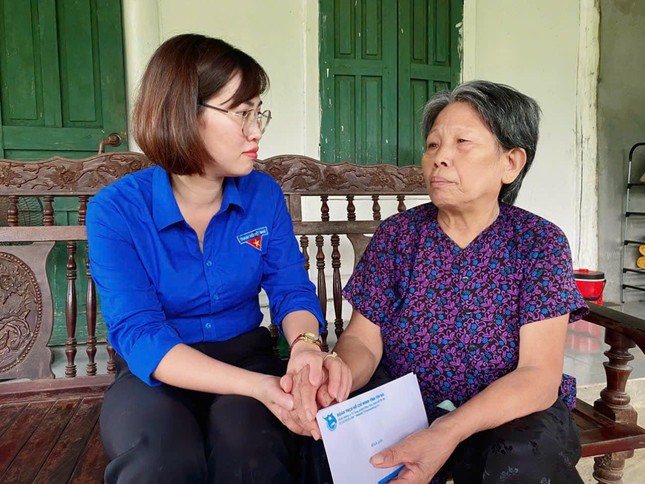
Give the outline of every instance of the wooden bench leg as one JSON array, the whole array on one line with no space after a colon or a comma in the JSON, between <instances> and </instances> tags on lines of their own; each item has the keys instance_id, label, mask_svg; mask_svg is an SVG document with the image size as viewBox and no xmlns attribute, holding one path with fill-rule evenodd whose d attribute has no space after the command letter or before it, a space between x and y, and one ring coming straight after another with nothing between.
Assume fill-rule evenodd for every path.
<instances>
[{"instance_id":1,"label":"wooden bench leg","mask_svg":"<svg viewBox=\"0 0 645 484\"><path fill-rule=\"evenodd\" d=\"M622 480L625 462L625 460L633 456L635 451L625 451L616 453L608 454L595 458L593 477L599 484L622 484L624 480Z\"/></svg>"},{"instance_id":2,"label":"wooden bench leg","mask_svg":"<svg viewBox=\"0 0 645 484\"><path fill-rule=\"evenodd\" d=\"M605 368L607 380L607 387L601 391L601 398L594 402L594 408L601 413L615 421L627 424L636 424L638 414L630 403L630 397L626 391L626 384L632 369L628 363L634 358L628 351L636 345L632 340L615 331L606 328L605 341L610 347L605 353L609 361L603 363ZM608 454L595 458L593 477L600 483L622 484L622 479L625 460L633 456L634 450Z\"/></svg>"},{"instance_id":3,"label":"wooden bench leg","mask_svg":"<svg viewBox=\"0 0 645 484\"><path fill-rule=\"evenodd\" d=\"M630 404L630 397L626 391L626 384L633 369L627 364L635 358L628 351L635 346L634 342L630 339L617 332L606 328L605 341L610 347L605 353L609 361L604 362L607 383L607 387L601 391L600 398L594 402L594 408L598 411L614 421L629 424L636 424L638 414Z\"/></svg>"}]
</instances>

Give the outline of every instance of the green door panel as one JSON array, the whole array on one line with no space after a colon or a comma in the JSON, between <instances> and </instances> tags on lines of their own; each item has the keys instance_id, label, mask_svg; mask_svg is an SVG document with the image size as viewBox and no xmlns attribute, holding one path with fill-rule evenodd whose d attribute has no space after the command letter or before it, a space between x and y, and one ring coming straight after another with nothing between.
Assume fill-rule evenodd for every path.
<instances>
[{"instance_id":1,"label":"green door panel","mask_svg":"<svg viewBox=\"0 0 645 484\"><path fill-rule=\"evenodd\" d=\"M377 160L396 164L396 97L392 95L396 90L396 4L388 0L362 0L349 2L341 0L320 0L321 28L321 132L321 159L325 161L337 161L350 160L360 163L371 163Z\"/></svg>"},{"instance_id":2,"label":"green door panel","mask_svg":"<svg viewBox=\"0 0 645 484\"><path fill-rule=\"evenodd\" d=\"M69 152L84 151L96 154L99 143L108 136L103 129L90 128L48 127L3 126L3 134L5 150L11 150L15 152L40 150L45 151L64 151Z\"/></svg>"},{"instance_id":3,"label":"green door panel","mask_svg":"<svg viewBox=\"0 0 645 484\"><path fill-rule=\"evenodd\" d=\"M20 151L44 151L89 152L96 151L100 142L114 131L126 140L126 106L120 0L0 0L0 73L3 77L0 95L0 111L2 115L2 136L0 140L0 155L6 157L5 150L10 151L14 158L21 159Z\"/></svg>"},{"instance_id":4,"label":"green door panel","mask_svg":"<svg viewBox=\"0 0 645 484\"><path fill-rule=\"evenodd\" d=\"M403 165L420 163L425 143L419 130L424 104L433 93L453 86L459 81L460 61L458 53L459 27L463 13L462 0L386 0L381 1L359 0L320 0L321 160L331 162L349 160L360 163L389 163Z\"/></svg>"},{"instance_id":5,"label":"green door panel","mask_svg":"<svg viewBox=\"0 0 645 484\"><path fill-rule=\"evenodd\" d=\"M63 125L68 126L76 126L81 127L100 126L102 122L99 63L94 61L98 56L98 33L94 23L95 15L93 15L91 2L58 2L58 18L61 29L59 37L61 76L61 89L63 101Z\"/></svg>"},{"instance_id":6,"label":"green door panel","mask_svg":"<svg viewBox=\"0 0 645 484\"><path fill-rule=\"evenodd\" d=\"M460 61L458 51L458 25L462 20L463 15L462 0L398 0L399 34L398 42L399 54L398 77L399 94L398 165L420 164L425 146L425 141L420 131L424 105L433 93L449 89L459 82Z\"/></svg>"},{"instance_id":7,"label":"green door panel","mask_svg":"<svg viewBox=\"0 0 645 484\"><path fill-rule=\"evenodd\" d=\"M0 133L0 157L21 160L38 160L58 156L70 158L83 158L96 154L100 142L113 133L118 133L124 141L127 137L126 106L121 10L121 0L0 0L0 111L2 118ZM49 256L47 267L54 298L54 331L50 344L63 344L66 338L65 305L67 286L66 266L68 257L65 243L57 243ZM86 246L79 242L75 259L77 266L77 303L79 311L77 326L77 340L82 343L86 339L85 316L86 279L85 274ZM55 224L78 223L78 199L57 199L54 204ZM22 221L41 224L42 215L35 209ZM122 143L121 147L108 149L127 149L127 143ZM104 330L97 336L104 337Z\"/></svg>"},{"instance_id":8,"label":"green door panel","mask_svg":"<svg viewBox=\"0 0 645 484\"><path fill-rule=\"evenodd\" d=\"M32 61L41 58L38 24L38 12L36 3L27 1L10 1L4 0L0 12L0 34L3 44L1 61L2 73L2 114L3 124L11 124L23 126L42 126L42 73L39 66Z\"/></svg>"}]
</instances>

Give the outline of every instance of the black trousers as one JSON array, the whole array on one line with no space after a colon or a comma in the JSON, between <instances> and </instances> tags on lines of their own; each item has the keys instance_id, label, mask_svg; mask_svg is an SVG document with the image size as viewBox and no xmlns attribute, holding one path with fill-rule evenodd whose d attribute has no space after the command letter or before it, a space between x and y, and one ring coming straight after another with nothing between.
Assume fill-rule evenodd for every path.
<instances>
[{"instance_id":1,"label":"black trousers","mask_svg":"<svg viewBox=\"0 0 645 484\"><path fill-rule=\"evenodd\" d=\"M581 449L578 434L569 410L559 398L550 408L512 421L493 429L477 433L459 444L448 461L431 482L435 484L445 483L450 474L455 484L495 484L499 483L518 484L583 484L575 466L580 457ZM333 482L322 443L309 439L308 453L307 457L310 481L321 484ZM384 368L380 365L369 383L350 397L370 390L391 380Z\"/></svg>"},{"instance_id":2,"label":"black trousers","mask_svg":"<svg viewBox=\"0 0 645 484\"><path fill-rule=\"evenodd\" d=\"M287 483L295 481L298 458L298 440L263 404L252 398L234 395L213 395L181 389L167 385L150 387L131 373L125 361L120 356L117 360L117 378L106 392L100 418L101 436L105 450L110 460L105 472L105 483ZM270 336L267 328L259 328L239 337L223 342L195 344L194 348L218 360L253 371L279 376L284 374L287 365L274 355Z\"/></svg>"},{"instance_id":3,"label":"black trousers","mask_svg":"<svg viewBox=\"0 0 645 484\"><path fill-rule=\"evenodd\" d=\"M436 482L445 482L441 475L449 470L452 474L455 484L478 483L557 484L582 484L583 482L575 467L580 457L581 449L578 435L570 411L561 400L557 399L550 408L511 421L496 428L474 434L459 445L449 460Z\"/></svg>"}]
</instances>

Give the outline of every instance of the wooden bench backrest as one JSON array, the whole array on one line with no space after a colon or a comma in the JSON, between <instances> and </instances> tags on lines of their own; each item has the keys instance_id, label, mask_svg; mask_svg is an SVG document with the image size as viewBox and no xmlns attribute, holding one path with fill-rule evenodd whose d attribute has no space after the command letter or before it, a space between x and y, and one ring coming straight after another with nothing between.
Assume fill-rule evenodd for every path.
<instances>
[{"instance_id":1,"label":"wooden bench backrest","mask_svg":"<svg viewBox=\"0 0 645 484\"><path fill-rule=\"evenodd\" d=\"M88 338L85 342L89 360L85 373L91 376L98 374L94 358L96 351L96 295L87 260L77 261L76 255L78 242L86 241L85 218L89 198L102 188L125 175L151 165L143 155L132 153L114 153L78 160L58 158L36 162L0 160L0 193L6 213L0 214L8 225L0 229L0 291L4 291L0 299L0 379L23 378L35 379L53 377L50 367L51 352L47 345L53 330L53 302L46 270L46 261L55 242L65 243L68 256L66 265L67 289L65 308L67 337L65 352L67 357L66 376L75 377L77 373L75 362L76 352L77 303L76 282L79 277L86 277L88 281L86 298ZM78 225L54 226L54 205L57 199L71 197L78 200ZM42 205L42 226L20 226L21 215L20 211L21 199L37 197Z\"/></svg>"},{"instance_id":2,"label":"wooden bench backrest","mask_svg":"<svg viewBox=\"0 0 645 484\"><path fill-rule=\"evenodd\" d=\"M77 377L76 356L78 343L85 344L88 361L84 372L87 377L98 373L95 361L97 348L96 333L97 309L96 294L86 258L79 257L79 244L86 244L85 219L89 198L102 188L127 174L152 165L146 157L137 153L113 153L80 160L56 158L40 162L25 162L0 160L0 195L6 202L6 226L0 229L0 291L0 379L26 378L35 379L53 377L50 367L51 353L47 345L52 332L53 316L53 302L46 272L46 260L55 242L64 243L67 251L67 295L65 303L66 335L65 351L67 361L65 376ZM328 299L327 274L331 265L332 302L335 314L334 324L337 336L343 331L341 266L342 240L345 236L351 244L354 265L383 217L381 203L389 198L395 201L396 210L405 210L405 195L426 195L420 167L398 168L390 165L362 166L348 163L326 164L302 156L280 156L256 162L256 169L271 174L282 187L309 270L310 260L315 260L315 279L321 304L326 313ZM21 197L38 197L42 204L42 226L20 227L20 201ZM61 197L78 199L78 225L54 225L55 200ZM82 277L87 278L86 305L86 322L78 321L76 281ZM87 324L87 341L76 341L77 324ZM371 207L363 218L356 206L367 201ZM329 207L340 201L345 204L344 212ZM114 373L111 352L106 372ZM352 264L342 265L346 273L351 272ZM315 253L310 257L310 237ZM317 213L315 217L307 217L306 213ZM338 211L344 216L337 220Z\"/></svg>"},{"instance_id":3,"label":"wooden bench backrest","mask_svg":"<svg viewBox=\"0 0 645 484\"><path fill-rule=\"evenodd\" d=\"M328 286L331 285L331 306L333 311L333 327L337 338L342 332L348 315L343 315L342 298L341 292L344 281L360 258L371 236L383 219L395 212L406 210L406 196L416 196L427 200L427 192L420 166L399 167L388 165L360 165L348 163L332 164L322 163L307 157L293 156L277 156L256 164L256 168L273 176L282 187L305 261L305 265L317 287L319 301L327 320ZM328 349L327 340L327 328L322 335L324 349ZM382 210L383 203L389 204L389 210ZM327 282L331 265L331 284ZM271 327L276 337L275 328Z\"/></svg>"}]
</instances>

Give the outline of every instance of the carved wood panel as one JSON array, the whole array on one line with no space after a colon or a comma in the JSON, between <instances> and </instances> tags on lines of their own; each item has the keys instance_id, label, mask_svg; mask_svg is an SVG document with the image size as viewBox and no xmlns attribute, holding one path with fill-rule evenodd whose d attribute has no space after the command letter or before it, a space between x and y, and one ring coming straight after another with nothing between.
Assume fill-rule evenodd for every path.
<instances>
[{"instance_id":1,"label":"carved wood panel","mask_svg":"<svg viewBox=\"0 0 645 484\"><path fill-rule=\"evenodd\" d=\"M286 194L293 193L301 193L309 195L319 195L378 194L382 195L391 194L416 194L423 195L427 194L421 167L417 166L398 167L386 164L372 165L359 165L348 163L323 163L307 157L292 155L284 155L269 158L263 161L258 160L255 164L256 170L268 173L276 179Z\"/></svg>"},{"instance_id":2,"label":"carved wood panel","mask_svg":"<svg viewBox=\"0 0 645 484\"><path fill-rule=\"evenodd\" d=\"M53 246L53 242L41 242L28 245L0 247L0 379L9 378L41 378L53 376L50 369L51 352L47 346L52 331L52 307L51 294L45 272L45 264L47 256Z\"/></svg>"},{"instance_id":3,"label":"carved wood panel","mask_svg":"<svg viewBox=\"0 0 645 484\"><path fill-rule=\"evenodd\" d=\"M7 160L0 160L0 196L17 195L27 196L40 195L49 195L94 194L101 188L132 172L151 166L153 165L143 154L137 153L124 152L106 154L78 160L58 158L54 158L40 162L23 162Z\"/></svg>"}]
</instances>

